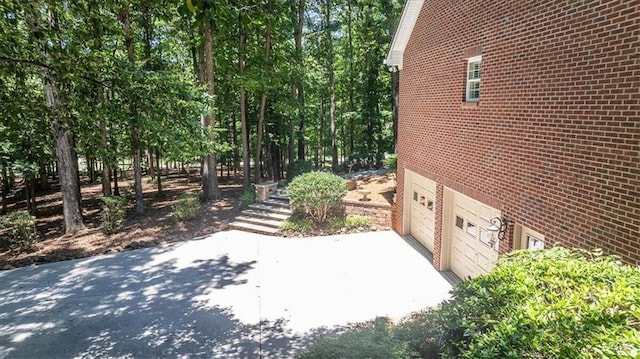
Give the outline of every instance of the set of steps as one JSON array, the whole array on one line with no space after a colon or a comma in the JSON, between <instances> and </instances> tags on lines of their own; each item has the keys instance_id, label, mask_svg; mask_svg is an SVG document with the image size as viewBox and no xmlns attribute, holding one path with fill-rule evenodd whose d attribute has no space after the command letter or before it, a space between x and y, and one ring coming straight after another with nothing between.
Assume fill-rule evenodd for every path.
<instances>
[{"instance_id":1,"label":"set of steps","mask_svg":"<svg viewBox=\"0 0 640 359\"><path fill-rule=\"evenodd\" d=\"M232 229L262 234L272 235L278 232L282 224L291 216L292 212L289 205L289 200L284 190L277 190L270 195L269 199L263 202L258 202L251 204L236 217L234 222L230 223L230 228Z\"/></svg>"}]
</instances>

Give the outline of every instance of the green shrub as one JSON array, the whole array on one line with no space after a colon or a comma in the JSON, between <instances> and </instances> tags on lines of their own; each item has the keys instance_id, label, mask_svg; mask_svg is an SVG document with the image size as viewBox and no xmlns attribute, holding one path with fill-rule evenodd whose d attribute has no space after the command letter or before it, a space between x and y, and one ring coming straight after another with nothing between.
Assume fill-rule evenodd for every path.
<instances>
[{"instance_id":1,"label":"green shrub","mask_svg":"<svg viewBox=\"0 0 640 359\"><path fill-rule=\"evenodd\" d=\"M245 210L248 206L256 201L256 190L253 188L249 188L244 191L240 197L240 208Z\"/></svg>"},{"instance_id":2,"label":"green shrub","mask_svg":"<svg viewBox=\"0 0 640 359\"><path fill-rule=\"evenodd\" d=\"M635 358L640 355L640 268L622 264L597 252L593 253L557 247L542 251L517 251L502 257L496 268L486 275L459 284L453 291L453 299L442 306L438 321L443 355L448 358Z\"/></svg>"},{"instance_id":3,"label":"green shrub","mask_svg":"<svg viewBox=\"0 0 640 359\"><path fill-rule=\"evenodd\" d=\"M390 171L392 171L394 174L397 173L397 154L392 154L383 160L384 165L388 167Z\"/></svg>"},{"instance_id":4,"label":"green shrub","mask_svg":"<svg viewBox=\"0 0 640 359\"><path fill-rule=\"evenodd\" d=\"M2 240L10 246L23 249L31 247L39 235L36 228L36 217L23 210L9 212L9 213L0 217L0 229L6 230L6 235L2 235Z\"/></svg>"},{"instance_id":5,"label":"green shrub","mask_svg":"<svg viewBox=\"0 0 640 359\"><path fill-rule=\"evenodd\" d=\"M300 219L295 217L290 217L283 223L280 229L283 231L300 232L306 232L311 230L313 226L312 222L308 220L304 219Z\"/></svg>"},{"instance_id":6,"label":"green shrub","mask_svg":"<svg viewBox=\"0 0 640 359\"><path fill-rule=\"evenodd\" d=\"M173 206L173 217L175 221L179 223L183 222L188 221L196 217L201 207L200 198L200 193L195 193L193 194L188 194L183 197L178 204Z\"/></svg>"},{"instance_id":7,"label":"green shrub","mask_svg":"<svg viewBox=\"0 0 640 359\"><path fill-rule=\"evenodd\" d=\"M356 217L342 217L336 218L332 220L330 225L332 229L337 229L344 228L348 229L367 228L371 227L371 220L366 217L360 217L354 216Z\"/></svg>"},{"instance_id":8,"label":"green shrub","mask_svg":"<svg viewBox=\"0 0 640 359\"><path fill-rule=\"evenodd\" d=\"M313 169L313 165L311 161L305 160L295 160L288 165L286 171L286 177L289 182L294 178L302 174L311 172Z\"/></svg>"},{"instance_id":9,"label":"green shrub","mask_svg":"<svg viewBox=\"0 0 640 359\"><path fill-rule=\"evenodd\" d=\"M102 223L102 229L105 234L111 234L115 233L120 229L126 213L126 199L121 197L112 196L102 197L103 206L102 204L102 210L100 214Z\"/></svg>"},{"instance_id":10,"label":"green shrub","mask_svg":"<svg viewBox=\"0 0 640 359\"><path fill-rule=\"evenodd\" d=\"M302 359L346 358L391 359L420 358L420 354L408 347L408 344L395 338L392 323L386 318L377 318L375 320L348 331L337 337L333 337L323 338L314 343L306 352L301 355Z\"/></svg>"},{"instance_id":11,"label":"green shrub","mask_svg":"<svg viewBox=\"0 0 640 359\"><path fill-rule=\"evenodd\" d=\"M331 173L319 172L309 172L293 179L288 187L287 192L289 196L290 202L294 209L301 212L316 221L325 221L331 210L340 208L342 204L341 200L347 193L346 182L340 177Z\"/></svg>"}]
</instances>

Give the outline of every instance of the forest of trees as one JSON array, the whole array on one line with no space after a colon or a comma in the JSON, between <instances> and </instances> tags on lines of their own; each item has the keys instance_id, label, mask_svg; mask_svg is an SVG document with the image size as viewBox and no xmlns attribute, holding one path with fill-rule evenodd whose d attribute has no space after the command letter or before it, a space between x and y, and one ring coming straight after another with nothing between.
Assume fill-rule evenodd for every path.
<instances>
[{"instance_id":1,"label":"forest of trees","mask_svg":"<svg viewBox=\"0 0 640 359\"><path fill-rule=\"evenodd\" d=\"M28 207L35 209L36 190L48 186L51 178L60 183L66 233L83 228L79 173L85 171L92 181L101 181L104 196L118 195L119 172L133 172L137 215L143 213L142 174L153 174L166 163L200 165L203 198L210 201L219 197L217 172L221 165L243 176L243 186L266 179L279 180L291 162L308 159L317 167L337 169L345 160L393 152L396 126L392 90L397 84L397 77L382 64L402 8L402 0L162 0L8 1L0 0L0 170L3 213L7 208L6 195L16 188L16 177L24 182ZM162 191L161 175L156 176L158 191Z\"/></svg>"}]
</instances>

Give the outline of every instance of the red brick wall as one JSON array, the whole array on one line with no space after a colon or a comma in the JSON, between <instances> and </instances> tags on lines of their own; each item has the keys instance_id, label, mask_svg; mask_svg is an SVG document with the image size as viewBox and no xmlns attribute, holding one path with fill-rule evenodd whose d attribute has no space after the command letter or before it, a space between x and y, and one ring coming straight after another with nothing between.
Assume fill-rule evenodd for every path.
<instances>
[{"instance_id":1,"label":"red brick wall","mask_svg":"<svg viewBox=\"0 0 640 359\"><path fill-rule=\"evenodd\" d=\"M372 224L386 229L391 227L393 218L393 209L391 205L387 203L371 202L363 202L356 200L346 198L342 200L344 207L345 215L350 216L355 216L366 217L370 219Z\"/></svg>"},{"instance_id":2,"label":"red brick wall","mask_svg":"<svg viewBox=\"0 0 640 359\"><path fill-rule=\"evenodd\" d=\"M628 262L640 264L640 1L536 1L426 0L404 55L404 67L400 74L400 101L398 194L402 191L404 178L402 168L406 168L502 210L513 221L544 234L549 245L558 242L567 246L602 247L606 252L619 254ZM479 103L464 103L466 55L479 50L482 54L481 99ZM402 196L398 195L396 216L403 216ZM438 221L435 234L442 232Z\"/></svg>"}]
</instances>

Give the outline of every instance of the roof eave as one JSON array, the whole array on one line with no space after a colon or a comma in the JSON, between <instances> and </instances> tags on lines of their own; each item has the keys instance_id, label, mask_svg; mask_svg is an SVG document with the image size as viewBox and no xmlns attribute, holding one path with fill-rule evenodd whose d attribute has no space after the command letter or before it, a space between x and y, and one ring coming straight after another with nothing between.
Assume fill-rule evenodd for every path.
<instances>
[{"instance_id":1,"label":"roof eave","mask_svg":"<svg viewBox=\"0 0 640 359\"><path fill-rule=\"evenodd\" d=\"M394 36L390 49L384 62L387 66L396 68L401 71L403 64L403 58L404 52L422 7L424 0L407 0L399 23Z\"/></svg>"}]
</instances>

